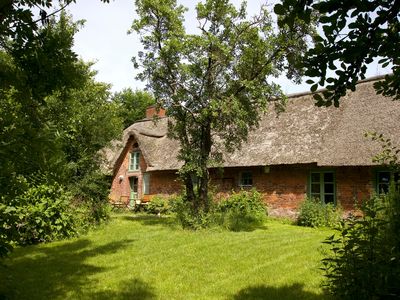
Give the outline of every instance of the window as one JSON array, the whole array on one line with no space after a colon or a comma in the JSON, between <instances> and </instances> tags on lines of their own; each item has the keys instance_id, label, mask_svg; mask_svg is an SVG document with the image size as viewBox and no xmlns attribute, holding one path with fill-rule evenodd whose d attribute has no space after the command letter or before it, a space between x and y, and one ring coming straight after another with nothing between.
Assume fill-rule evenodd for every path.
<instances>
[{"instance_id":1,"label":"window","mask_svg":"<svg viewBox=\"0 0 400 300\"><path fill-rule=\"evenodd\" d=\"M310 194L311 198L316 198L321 200L324 204L330 203L335 204L335 179L334 172L330 171L322 171L320 172L311 172L310 179Z\"/></svg>"},{"instance_id":2,"label":"window","mask_svg":"<svg viewBox=\"0 0 400 300\"><path fill-rule=\"evenodd\" d=\"M377 193L380 194L387 193L392 180L393 180L397 187L399 183L399 173L396 173L388 171L378 171L377 174L377 178L376 182L377 186L376 185Z\"/></svg>"},{"instance_id":3,"label":"window","mask_svg":"<svg viewBox=\"0 0 400 300\"><path fill-rule=\"evenodd\" d=\"M252 186L253 184L252 173L250 171L246 171L241 173L240 182L240 186Z\"/></svg>"},{"instance_id":4,"label":"window","mask_svg":"<svg viewBox=\"0 0 400 300\"><path fill-rule=\"evenodd\" d=\"M150 194L150 174L148 173L144 173L143 176L143 194L146 195Z\"/></svg>"},{"instance_id":5,"label":"window","mask_svg":"<svg viewBox=\"0 0 400 300\"><path fill-rule=\"evenodd\" d=\"M129 169L129 171L138 171L139 169L139 167L140 153L136 151L134 152L132 152L130 156Z\"/></svg>"}]
</instances>

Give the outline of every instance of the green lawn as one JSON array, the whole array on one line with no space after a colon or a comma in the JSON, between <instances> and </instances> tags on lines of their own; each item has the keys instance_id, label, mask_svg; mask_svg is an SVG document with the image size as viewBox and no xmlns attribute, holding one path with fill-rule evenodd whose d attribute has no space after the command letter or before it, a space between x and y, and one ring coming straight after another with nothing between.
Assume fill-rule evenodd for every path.
<instances>
[{"instance_id":1,"label":"green lawn","mask_svg":"<svg viewBox=\"0 0 400 300\"><path fill-rule=\"evenodd\" d=\"M0 266L0 300L5 293L6 299L326 299L320 288L322 277L319 267L321 241L332 232L288 225L275 221L268 221L264 228L249 232L231 232L214 230L186 231L176 227L167 218L147 217L134 217L128 214L116 214L109 224L80 238L17 249L10 258L6 260L6 269Z\"/></svg>"}]
</instances>

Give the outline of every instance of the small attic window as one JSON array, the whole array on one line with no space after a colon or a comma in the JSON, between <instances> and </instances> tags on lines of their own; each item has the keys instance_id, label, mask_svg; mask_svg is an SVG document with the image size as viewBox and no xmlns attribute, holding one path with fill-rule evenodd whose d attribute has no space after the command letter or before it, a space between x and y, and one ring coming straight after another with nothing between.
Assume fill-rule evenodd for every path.
<instances>
[{"instance_id":1,"label":"small attic window","mask_svg":"<svg viewBox=\"0 0 400 300\"><path fill-rule=\"evenodd\" d=\"M140 167L139 160L140 162L140 153L137 151L135 151L130 154L129 167L129 171L138 171Z\"/></svg>"},{"instance_id":2,"label":"small attic window","mask_svg":"<svg viewBox=\"0 0 400 300\"><path fill-rule=\"evenodd\" d=\"M134 149L135 149L139 148L138 143L134 143L132 147Z\"/></svg>"}]
</instances>

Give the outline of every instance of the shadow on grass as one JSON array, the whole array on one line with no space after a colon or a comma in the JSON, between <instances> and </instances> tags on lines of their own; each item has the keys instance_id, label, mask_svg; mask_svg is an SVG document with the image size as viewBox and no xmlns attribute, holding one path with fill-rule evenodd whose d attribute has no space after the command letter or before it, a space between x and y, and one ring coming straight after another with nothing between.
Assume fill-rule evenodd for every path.
<instances>
[{"instance_id":1,"label":"shadow on grass","mask_svg":"<svg viewBox=\"0 0 400 300\"><path fill-rule=\"evenodd\" d=\"M325 295L320 295L309 292L304 290L304 285L297 283L289 286L277 287L270 287L263 285L250 287L243 289L233 296L232 300L255 300L259 299L268 300L273 300L277 299L282 300L294 300L292 299L301 300L313 300L332 299Z\"/></svg>"},{"instance_id":2,"label":"shadow on grass","mask_svg":"<svg viewBox=\"0 0 400 300\"><path fill-rule=\"evenodd\" d=\"M153 287L146 283L138 279L128 280L122 282L118 287L118 291L107 291L96 293L92 295L93 299L103 300L114 299L136 299L147 300L156 299L156 295Z\"/></svg>"},{"instance_id":3,"label":"shadow on grass","mask_svg":"<svg viewBox=\"0 0 400 300\"><path fill-rule=\"evenodd\" d=\"M163 226L171 228L179 228L179 226L174 218L170 216L164 216L158 217L160 216L146 215L137 215L133 214L130 216L126 215L117 217L119 218L130 221L137 222L141 223L142 225L149 226Z\"/></svg>"},{"instance_id":4,"label":"shadow on grass","mask_svg":"<svg viewBox=\"0 0 400 300\"><path fill-rule=\"evenodd\" d=\"M137 222L143 225L154 226L163 226L175 229L178 228L183 228L173 216L165 215L160 216L141 214L135 214L129 215L123 214L125 215L116 215L113 217L120 219L130 221ZM264 223L262 224L243 224L245 223L232 226L233 228L226 230L234 232L251 232L257 230L268 230L268 225ZM209 228L217 227L224 228L224 225L211 224Z\"/></svg>"},{"instance_id":5,"label":"shadow on grass","mask_svg":"<svg viewBox=\"0 0 400 300\"><path fill-rule=\"evenodd\" d=\"M64 243L60 245L50 245L45 247L32 246L20 249L13 255L16 257L5 263L9 272L5 278L0 273L0 281L5 280L5 289L0 287L0 294L7 299L47 299L62 298L72 291L78 294L85 294L85 290L90 283L90 276L97 273L105 271L107 268L95 266L87 263L88 259L101 255L111 255L121 250L129 245L134 240L125 240L109 243L99 246L93 246L92 242L86 239L81 239L76 241Z\"/></svg>"}]
</instances>

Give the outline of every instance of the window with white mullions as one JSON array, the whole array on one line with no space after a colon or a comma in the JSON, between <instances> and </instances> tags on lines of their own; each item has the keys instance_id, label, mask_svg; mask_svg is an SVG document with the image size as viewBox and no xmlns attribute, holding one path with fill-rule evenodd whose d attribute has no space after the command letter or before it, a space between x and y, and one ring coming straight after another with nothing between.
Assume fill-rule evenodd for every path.
<instances>
[{"instance_id":1,"label":"window with white mullions","mask_svg":"<svg viewBox=\"0 0 400 300\"><path fill-rule=\"evenodd\" d=\"M322 171L318 172L311 172L310 177L310 193L311 198L319 199L326 204L330 203L334 204L336 203L335 182L335 176L334 172L330 171Z\"/></svg>"},{"instance_id":2,"label":"window with white mullions","mask_svg":"<svg viewBox=\"0 0 400 300\"><path fill-rule=\"evenodd\" d=\"M131 153L130 158L129 167L129 171L138 171L140 166L139 162L140 160L140 153L137 151L135 151Z\"/></svg>"}]
</instances>

